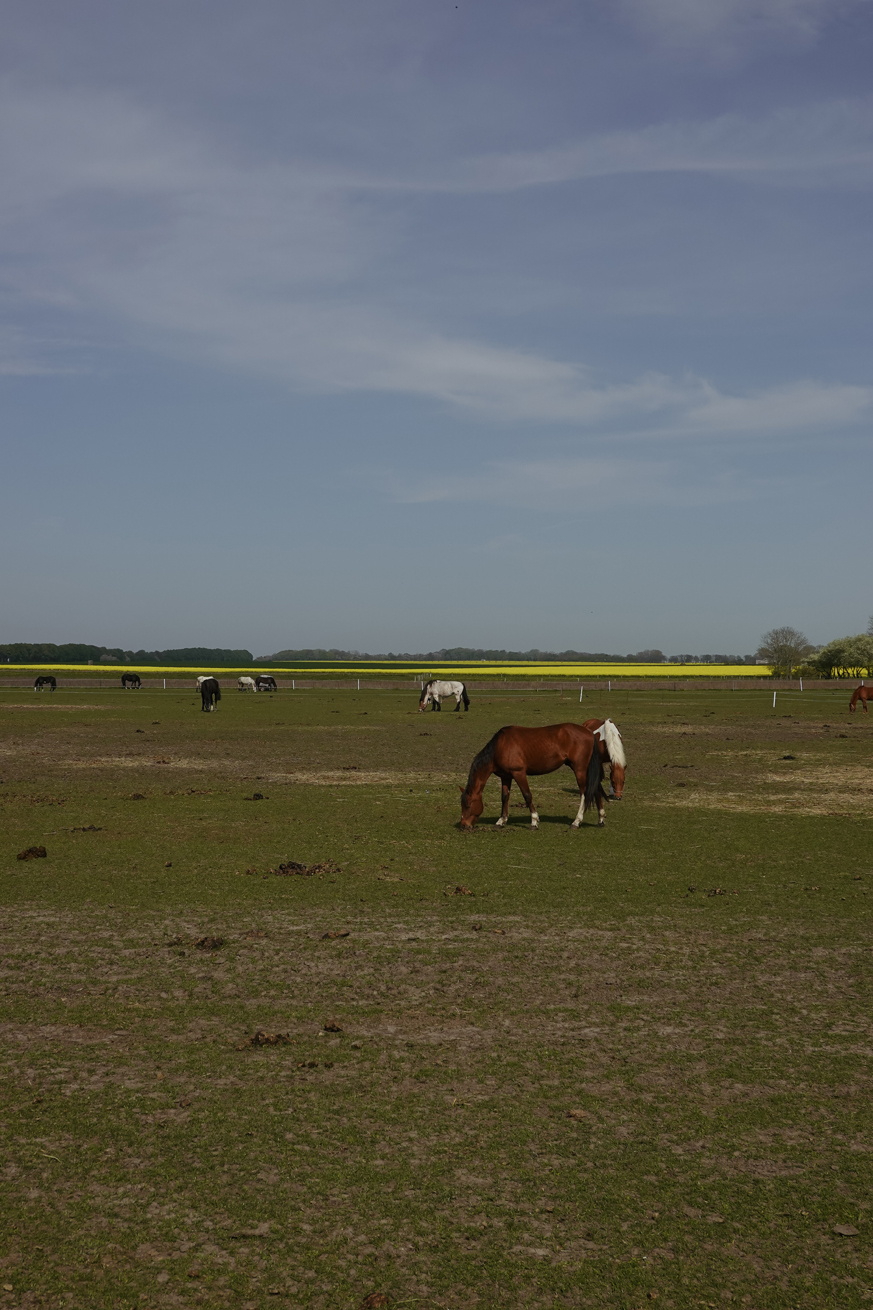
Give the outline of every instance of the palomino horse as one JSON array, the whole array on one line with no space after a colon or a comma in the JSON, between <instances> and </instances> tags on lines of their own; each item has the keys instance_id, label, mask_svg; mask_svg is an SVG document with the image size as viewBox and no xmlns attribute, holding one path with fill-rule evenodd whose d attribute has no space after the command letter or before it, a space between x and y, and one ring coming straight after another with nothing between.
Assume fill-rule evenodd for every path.
<instances>
[{"instance_id":1,"label":"palomino horse","mask_svg":"<svg viewBox=\"0 0 873 1310\"><path fill-rule=\"evenodd\" d=\"M484 806L482 796L484 786L491 774L496 772L502 783L502 812L496 826L501 827L507 823L511 783L516 782L530 811L532 828L539 827L539 817L534 807L527 776L552 773L565 764L573 769L580 790L580 806L571 826L577 828L582 824L585 809L596 801L599 815L598 826L605 826L605 800L601 785L603 769L598 748L598 740L588 728L571 722L541 728L510 726L501 728L472 761L466 788L461 788L462 830L471 831Z\"/></svg>"},{"instance_id":2,"label":"palomino horse","mask_svg":"<svg viewBox=\"0 0 873 1310\"><path fill-rule=\"evenodd\" d=\"M854 712L859 699L861 701L864 712L868 712L867 705L867 701L873 699L873 687L868 687L862 683L854 692L850 701L849 708L850 712Z\"/></svg>"},{"instance_id":3,"label":"palomino horse","mask_svg":"<svg viewBox=\"0 0 873 1310\"><path fill-rule=\"evenodd\" d=\"M51 692L55 691L57 686L56 679L53 675L42 675L35 678L34 689L41 691L47 686Z\"/></svg>"},{"instance_id":4,"label":"palomino horse","mask_svg":"<svg viewBox=\"0 0 873 1310\"><path fill-rule=\"evenodd\" d=\"M214 676L198 678L199 688L202 700L202 711L211 712L215 710L217 702L221 699L220 685Z\"/></svg>"},{"instance_id":5,"label":"palomino horse","mask_svg":"<svg viewBox=\"0 0 873 1310\"><path fill-rule=\"evenodd\" d=\"M426 709L429 703L434 711L441 711L441 698L447 698L453 695L456 699L456 712L460 711L460 705L463 700L465 712L469 709L469 699L464 682L432 680L425 684L422 690L419 703L420 712Z\"/></svg>"},{"instance_id":6,"label":"palomino horse","mask_svg":"<svg viewBox=\"0 0 873 1310\"><path fill-rule=\"evenodd\" d=\"M256 680L256 689L262 692L279 690L275 679L272 675L259 675Z\"/></svg>"},{"instance_id":7,"label":"palomino horse","mask_svg":"<svg viewBox=\"0 0 873 1310\"><path fill-rule=\"evenodd\" d=\"M255 693L258 691L255 681L251 676L241 676L238 680L238 691L251 691Z\"/></svg>"},{"instance_id":8,"label":"palomino horse","mask_svg":"<svg viewBox=\"0 0 873 1310\"><path fill-rule=\"evenodd\" d=\"M619 801L622 796L627 764L620 732L611 720L590 719L584 722L583 726L591 730L598 740L600 757L602 764L610 763L610 790L607 799Z\"/></svg>"},{"instance_id":9,"label":"palomino horse","mask_svg":"<svg viewBox=\"0 0 873 1310\"><path fill-rule=\"evenodd\" d=\"M122 675L121 680L123 689L141 689L141 680L139 674L128 672Z\"/></svg>"}]
</instances>

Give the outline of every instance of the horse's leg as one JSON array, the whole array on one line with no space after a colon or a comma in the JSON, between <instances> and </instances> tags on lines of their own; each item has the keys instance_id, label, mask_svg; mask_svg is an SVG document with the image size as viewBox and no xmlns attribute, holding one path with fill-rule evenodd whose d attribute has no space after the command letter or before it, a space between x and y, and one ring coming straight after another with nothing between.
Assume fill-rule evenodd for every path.
<instances>
[{"instance_id":1,"label":"horse's leg","mask_svg":"<svg viewBox=\"0 0 873 1310\"><path fill-rule=\"evenodd\" d=\"M571 828L578 828L583 824L585 808L585 796L586 778L584 773L579 770L576 766L571 765L579 787L580 793L580 804L575 818L571 824Z\"/></svg>"},{"instance_id":2,"label":"horse's leg","mask_svg":"<svg viewBox=\"0 0 873 1310\"><path fill-rule=\"evenodd\" d=\"M501 827L505 826L508 821L508 815L509 801L512 781L511 777L503 777L501 780L502 802L502 810L501 815L497 821L496 826Z\"/></svg>"},{"instance_id":3,"label":"horse's leg","mask_svg":"<svg viewBox=\"0 0 873 1310\"><path fill-rule=\"evenodd\" d=\"M580 804L576 817L570 827L577 828L583 825L585 806L586 775L571 764L580 790ZM597 796L598 818L598 826L605 826L605 806L606 798L602 786L599 786Z\"/></svg>"},{"instance_id":4,"label":"horse's leg","mask_svg":"<svg viewBox=\"0 0 873 1310\"><path fill-rule=\"evenodd\" d=\"M441 701L438 696L434 695L433 699L433 703L432 707L434 711L441 712Z\"/></svg>"},{"instance_id":5,"label":"horse's leg","mask_svg":"<svg viewBox=\"0 0 873 1310\"><path fill-rule=\"evenodd\" d=\"M521 791L525 801L528 806L531 816L531 825L535 830L539 825L539 816L534 806L533 800L525 770L521 769L513 773L512 776Z\"/></svg>"}]
</instances>

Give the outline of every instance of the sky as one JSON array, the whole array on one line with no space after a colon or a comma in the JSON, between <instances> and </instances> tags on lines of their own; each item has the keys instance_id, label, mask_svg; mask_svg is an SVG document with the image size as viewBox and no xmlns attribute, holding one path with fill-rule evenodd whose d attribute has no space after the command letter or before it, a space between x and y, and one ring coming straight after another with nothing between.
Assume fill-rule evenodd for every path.
<instances>
[{"instance_id":1,"label":"sky","mask_svg":"<svg viewBox=\"0 0 873 1310\"><path fill-rule=\"evenodd\" d=\"M135 7L112 0L0 0L0 365L2 641L85 641L128 649L215 645L268 654L291 647L424 651L445 647L751 653L767 628L791 623L816 643L864 629L873 607L870 558L873 390L870 367L873 0L251 0L146 0Z\"/></svg>"}]
</instances>

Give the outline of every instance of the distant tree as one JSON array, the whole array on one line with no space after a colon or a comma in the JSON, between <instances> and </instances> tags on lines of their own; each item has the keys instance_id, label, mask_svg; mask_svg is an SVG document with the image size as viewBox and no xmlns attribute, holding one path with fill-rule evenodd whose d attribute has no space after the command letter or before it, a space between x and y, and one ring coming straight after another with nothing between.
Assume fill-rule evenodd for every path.
<instances>
[{"instance_id":1,"label":"distant tree","mask_svg":"<svg viewBox=\"0 0 873 1310\"><path fill-rule=\"evenodd\" d=\"M773 677L791 677L793 673L814 650L804 633L789 626L771 629L763 635L757 653L757 657L766 661L771 665Z\"/></svg>"},{"instance_id":2,"label":"distant tree","mask_svg":"<svg viewBox=\"0 0 873 1310\"><path fill-rule=\"evenodd\" d=\"M873 636L873 615L871 615L868 623L866 631L867 635Z\"/></svg>"},{"instance_id":3,"label":"distant tree","mask_svg":"<svg viewBox=\"0 0 873 1310\"><path fill-rule=\"evenodd\" d=\"M628 659L635 662L648 663L658 663L663 662L665 658L662 651L658 649L647 649L638 652L634 655L628 656Z\"/></svg>"},{"instance_id":4,"label":"distant tree","mask_svg":"<svg viewBox=\"0 0 873 1310\"><path fill-rule=\"evenodd\" d=\"M849 677L854 678L873 675L873 636L864 633L835 639L820 649L812 661L814 665L823 677L830 678Z\"/></svg>"}]
</instances>

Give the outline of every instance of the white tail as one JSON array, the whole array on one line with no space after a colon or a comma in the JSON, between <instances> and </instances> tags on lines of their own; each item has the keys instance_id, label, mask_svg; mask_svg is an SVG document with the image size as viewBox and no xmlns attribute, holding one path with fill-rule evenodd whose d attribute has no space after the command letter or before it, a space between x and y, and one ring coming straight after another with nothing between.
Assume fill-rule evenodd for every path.
<instances>
[{"instance_id":1,"label":"white tail","mask_svg":"<svg viewBox=\"0 0 873 1310\"><path fill-rule=\"evenodd\" d=\"M606 719L601 728L597 730L597 735L601 736L606 745L611 762L623 768L627 768L627 763L620 732L610 719Z\"/></svg>"}]
</instances>

